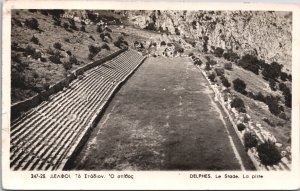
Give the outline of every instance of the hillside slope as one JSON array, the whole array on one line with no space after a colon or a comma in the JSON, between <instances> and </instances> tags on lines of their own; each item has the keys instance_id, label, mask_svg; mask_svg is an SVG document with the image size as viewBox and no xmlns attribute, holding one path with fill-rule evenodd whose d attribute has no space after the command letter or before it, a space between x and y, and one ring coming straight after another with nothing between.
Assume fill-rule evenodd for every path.
<instances>
[{"instance_id":1,"label":"hillside slope","mask_svg":"<svg viewBox=\"0 0 300 191\"><path fill-rule=\"evenodd\" d=\"M255 55L269 63L275 61L283 65L285 70L290 73L291 69L292 31L292 14L289 12L271 12L249 11L171 11L167 10L161 11L132 11L128 12L128 18L131 23L142 28L153 30L166 31L172 34L177 34L182 36L195 38L199 46L196 46L201 49L204 42L204 37L208 36L208 49L210 50L211 46L218 47L225 49L229 49L241 55L248 53Z\"/></svg>"}]
</instances>

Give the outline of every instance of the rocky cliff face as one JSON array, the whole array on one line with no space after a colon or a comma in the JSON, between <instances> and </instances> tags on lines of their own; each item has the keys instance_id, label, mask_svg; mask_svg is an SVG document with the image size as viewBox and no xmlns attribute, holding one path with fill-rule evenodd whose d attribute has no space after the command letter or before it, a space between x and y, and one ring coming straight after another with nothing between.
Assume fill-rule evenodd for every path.
<instances>
[{"instance_id":1,"label":"rocky cliff face","mask_svg":"<svg viewBox=\"0 0 300 191\"><path fill-rule=\"evenodd\" d=\"M291 71L292 47L292 13L288 12L281 12L245 11L162 11L156 10L158 11L129 11L126 13L129 21L140 28L163 31L167 31L172 34L176 34L182 36L191 37L197 40L197 47L202 48L203 38L205 36L209 37L208 44L208 48L215 47L220 47L227 50L231 49L241 55L246 54L253 54L265 60L269 63L275 61L283 65L287 71Z\"/></svg>"}]
</instances>

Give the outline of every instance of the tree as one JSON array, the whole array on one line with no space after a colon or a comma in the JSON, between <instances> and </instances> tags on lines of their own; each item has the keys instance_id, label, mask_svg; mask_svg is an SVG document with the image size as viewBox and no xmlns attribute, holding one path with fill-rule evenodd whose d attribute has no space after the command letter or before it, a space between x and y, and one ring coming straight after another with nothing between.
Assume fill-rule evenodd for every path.
<instances>
[{"instance_id":1,"label":"tree","mask_svg":"<svg viewBox=\"0 0 300 191\"><path fill-rule=\"evenodd\" d=\"M266 79L270 79L277 80L277 79L281 74L281 70L283 66L277 63L278 62L273 62L269 65L266 65L262 72L262 74Z\"/></svg>"},{"instance_id":2,"label":"tree","mask_svg":"<svg viewBox=\"0 0 300 191\"><path fill-rule=\"evenodd\" d=\"M233 81L233 86L235 90L243 94L245 94L248 92L244 89L246 89L246 85L244 81L238 78Z\"/></svg>"}]
</instances>

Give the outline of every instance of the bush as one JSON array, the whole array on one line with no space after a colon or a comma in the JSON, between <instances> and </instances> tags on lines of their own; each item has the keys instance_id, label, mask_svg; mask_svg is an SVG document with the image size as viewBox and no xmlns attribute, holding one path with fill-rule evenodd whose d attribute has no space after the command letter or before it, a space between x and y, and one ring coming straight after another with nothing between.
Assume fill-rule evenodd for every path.
<instances>
[{"instance_id":1,"label":"bush","mask_svg":"<svg viewBox=\"0 0 300 191\"><path fill-rule=\"evenodd\" d=\"M52 18L54 22L53 24L56 26L61 26L61 21L60 17L52 16Z\"/></svg>"},{"instance_id":2,"label":"bush","mask_svg":"<svg viewBox=\"0 0 300 191\"><path fill-rule=\"evenodd\" d=\"M38 30L39 24L37 20L38 19L32 18L31 19L27 19L25 20L25 24L28 28L36 30Z\"/></svg>"},{"instance_id":3,"label":"bush","mask_svg":"<svg viewBox=\"0 0 300 191\"><path fill-rule=\"evenodd\" d=\"M224 64L224 69L228 70L232 70L232 63L228 62Z\"/></svg>"},{"instance_id":4,"label":"bush","mask_svg":"<svg viewBox=\"0 0 300 191\"><path fill-rule=\"evenodd\" d=\"M270 79L277 80L277 79L281 74L281 70L283 66L279 64L276 62L272 62L269 66L267 63L262 72L262 75L265 77L263 78Z\"/></svg>"},{"instance_id":5,"label":"bush","mask_svg":"<svg viewBox=\"0 0 300 191\"><path fill-rule=\"evenodd\" d=\"M243 131L246 127L243 123L239 123L237 126L237 127L239 131Z\"/></svg>"},{"instance_id":6,"label":"bush","mask_svg":"<svg viewBox=\"0 0 300 191\"><path fill-rule=\"evenodd\" d=\"M49 58L50 61L56 64L60 64L61 63L60 59L61 58L55 55L51 55Z\"/></svg>"},{"instance_id":7,"label":"bush","mask_svg":"<svg viewBox=\"0 0 300 191\"><path fill-rule=\"evenodd\" d=\"M257 149L259 158L260 158L262 164L267 165L274 165L281 161L281 156L280 151L276 148L275 143L272 142L268 140L268 141L259 145L258 145Z\"/></svg>"},{"instance_id":8,"label":"bush","mask_svg":"<svg viewBox=\"0 0 300 191\"><path fill-rule=\"evenodd\" d=\"M47 53L51 55L54 55L55 54L53 49L49 46L46 50L46 54Z\"/></svg>"},{"instance_id":9,"label":"bush","mask_svg":"<svg viewBox=\"0 0 300 191\"><path fill-rule=\"evenodd\" d=\"M98 24L96 31L100 33L104 32L103 31L102 27L99 25Z\"/></svg>"},{"instance_id":10,"label":"bush","mask_svg":"<svg viewBox=\"0 0 300 191\"><path fill-rule=\"evenodd\" d=\"M280 77L281 80L283 81L287 81L288 79L288 74L284 72L281 72Z\"/></svg>"},{"instance_id":11,"label":"bush","mask_svg":"<svg viewBox=\"0 0 300 191\"><path fill-rule=\"evenodd\" d=\"M225 50L219 47L218 47L214 50L214 54L218 57L222 57L224 51Z\"/></svg>"},{"instance_id":12,"label":"bush","mask_svg":"<svg viewBox=\"0 0 300 191\"><path fill-rule=\"evenodd\" d=\"M165 46L166 44L166 42L165 41L161 41L160 46Z\"/></svg>"},{"instance_id":13,"label":"bush","mask_svg":"<svg viewBox=\"0 0 300 191\"><path fill-rule=\"evenodd\" d=\"M108 44L104 43L101 47L103 49L110 50L110 46L109 48Z\"/></svg>"},{"instance_id":14,"label":"bush","mask_svg":"<svg viewBox=\"0 0 300 191\"><path fill-rule=\"evenodd\" d=\"M71 51L68 50L68 51L65 52L70 56L72 55Z\"/></svg>"},{"instance_id":15,"label":"bush","mask_svg":"<svg viewBox=\"0 0 300 191\"><path fill-rule=\"evenodd\" d=\"M281 109L278 103L278 98L275 97L271 95L265 97L265 102L268 106L269 110L272 114L276 115L280 114L281 110Z\"/></svg>"},{"instance_id":16,"label":"bush","mask_svg":"<svg viewBox=\"0 0 300 191\"><path fill-rule=\"evenodd\" d=\"M276 91L277 89L276 83L273 79L269 79L269 86L272 91Z\"/></svg>"},{"instance_id":17,"label":"bush","mask_svg":"<svg viewBox=\"0 0 300 191\"><path fill-rule=\"evenodd\" d=\"M47 62L47 59L43 57L40 58L42 62Z\"/></svg>"},{"instance_id":18,"label":"bush","mask_svg":"<svg viewBox=\"0 0 300 191\"><path fill-rule=\"evenodd\" d=\"M80 31L85 32L86 32L85 26L82 25L80 28Z\"/></svg>"},{"instance_id":19,"label":"bush","mask_svg":"<svg viewBox=\"0 0 300 191\"><path fill-rule=\"evenodd\" d=\"M36 49L29 45L28 44L24 50L23 54L24 56L28 56L31 55L32 56L36 51Z\"/></svg>"},{"instance_id":20,"label":"bush","mask_svg":"<svg viewBox=\"0 0 300 191\"><path fill-rule=\"evenodd\" d=\"M62 46L62 44L58 42L57 42L53 44L53 47L56 49L61 50Z\"/></svg>"},{"instance_id":21,"label":"bush","mask_svg":"<svg viewBox=\"0 0 300 191\"><path fill-rule=\"evenodd\" d=\"M211 66L207 63L206 62L205 70L207 71L211 70Z\"/></svg>"},{"instance_id":22,"label":"bush","mask_svg":"<svg viewBox=\"0 0 300 191\"><path fill-rule=\"evenodd\" d=\"M256 56L252 56L252 55L247 54L243 56L241 60L240 59L238 63L243 69L248 70L256 74L257 76L259 73L259 62L260 62L257 58Z\"/></svg>"},{"instance_id":23,"label":"bush","mask_svg":"<svg viewBox=\"0 0 300 191\"><path fill-rule=\"evenodd\" d=\"M226 77L222 77L221 80L221 81L224 86L224 87L228 88L232 85L231 84L227 79Z\"/></svg>"},{"instance_id":24,"label":"bush","mask_svg":"<svg viewBox=\"0 0 300 191\"><path fill-rule=\"evenodd\" d=\"M245 106L243 100L240 98L237 97L233 99L231 103L231 107L238 109L241 108L245 108Z\"/></svg>"},{"instance_id":25,"label":"bush","mask_svg":"<svg viewBox=\"0 0 300 191\"><path fill-rule=\"evenodd\" d=\"M233 62L237 62L240 58L237 53L235 53L231 51L232 52L227 52L223 54L223 57L227 60Z\"/></svg>"},{"instance_id":26,"label":"bush","mask_svg":"<svg viewBox=\"0 0 300 191\"><path fill-rule=\"evenodd\" d=\"M124 39L122 36L119 36L117 41L114 42L114 45L119 48L122 49L122 48L126 48L128 45L128 44Z\"/></svg>"},{"instance_id":27,"label":"bush","mask_svg":"<svg viewBox=\"0 0 300 191\"><path fill-rule=\"evenodd\" d=\"M69 57L69 63L72 65L73 64L77 65L78 63L78 62L77 58L73 55Z\"/></svg>"},{"instance_id":28,"label":"bush","mask_svg":"<svg viewBox=\"0 0 300 191\"><path fill-rule=\"evenodd\" d=\"M202 66L200 65L202 65L202 61L199 59L198 59L194 61L194 65Z\"/></svg>"},{"instance_id":29,"label":"bush","mask_svg":"<svg viewBox=\"0 0 300 191\"><path fill-rule=\"evenodd\" d=\"M42 56L41 52L34 52L32 56L32 58L36 60L42 57Z\"/></svg>"},{"instance_id":30,"label":"bush","mask_svg":"<svg viewBox=\"0 0 300 191\"><path fill-rule=\"evenodd\" d=\"M39 39L33 35L31 39L29 40L35 44L39 44Z\"/></svg>"},{"instance_id":31,"label":"bush","mask_svg":"<svg viewBox=\"0 0 300 191\"><path fill-rule=\"evenodd\" d=\"M215 82L216 75L213 73L212 73L208 75L208 77L211 82Z\"/></svg>"},{"instance_id":32,"label":"bush","mask_svg":"<svg viewBox=\"0 0 300 191\"><path fill-rule=\"evenodd\" d=\"M217 64L217 62L216 61L212 59L208 59L207 63L212 66Z\"/></svg>"},{"instance_id":33,"label":"bush","mask_svg":"<svg viewBox=\"0 0 300 191\"><path fill-rule=\"evenodd\" d=\"M70 70L72 67L72 63L68 62L64 62L63 65L64 69L66 70Z\"/></svg>"},{"instance_id":34,"label":"bush","mask_svg":"<svg viewBox=\"0 0 300 191\"><path fill-rule=\"evenodd\" d=\"M60 58L61 56L59 51L55 51L53 56L52 54L49 58L50 61L56 64L60 64L61 62Z\"/></svg>"},{"instance_id":35,"label":"bush","mask_svg":"<svg viewBox=\"0 0 300 191\"><path fill-rule=\"evenodd\" d=\"M101 47L93 46L94 45L89 45L88 49L89 47L89 52L94 55L98 54L101 50Z\"/></svg>"},{"instance_id":36,"label":"bush","mask_svg":"<svg viewBox=\"0 0 300 191\"><path fill-rule=\"evenodd\" d=\"M233 81L233 86L236 91L242 93L242 94L246 94L247 93L245 89L246 89L246 85L244 81L238 78Z\"/></svg>"},{"instance_id":37,"label":"bush","mask_svg":"<svg viewBox=\"0 0 300 191\"><path fill-rule=\"evenodd\" d=\"M266 101L265 96L260 92L257 93L259 94L254 95L253 98L254 99L259 101L264 102Z\"/></svg>"},{"instance_id":38,"label":"bush","mask_svg":"<svg viewBox=\"0 0 300 191\"><path fill-rule=\"evenodd\" d=\"M63 24L64 29L68 31L69 29L69 24L65 22Z\"/></svg>"},{"instance_id":39,"label":"bush","mask_svg":"<svg viewBox=\"0 0 300 191\"><path fill-rule=\"evenodd\" d=\"M189 53L188 56L190 57L194 55L193 53Z\"/></svg>"},{"instance_id":40,"label":"bush","mask_svg":"<svg viewBox=\"0 0 300 191\"><path fill-rule=\"evenodd\" d=\"M216 68L214 69L218 77L219 76L223 76L224 74L224 69L222 68Z\"/></svg>"},{"instance_id":41,"label":"bush","mask_svg":"<svg viewBox=\"0 0 300 191\"><path fill-rule=\"evenodd\" d=\"M72 19L68 19L69 25L70 23L70 28L74 30L78 30L77 26L76 25L74 20Z\"/></svg>"},{"instance_id":42,"label":"bush","mask_svg":"<svg viewBox=\"0 0 300 191\"><path fill-rule=\"evenodd\" d=\"M246 132L244 135L244 145L246 149L249 149L253 147L256 147L258 143L258 140L256 134L252 132Z\"/></svg>"}]
</instances>

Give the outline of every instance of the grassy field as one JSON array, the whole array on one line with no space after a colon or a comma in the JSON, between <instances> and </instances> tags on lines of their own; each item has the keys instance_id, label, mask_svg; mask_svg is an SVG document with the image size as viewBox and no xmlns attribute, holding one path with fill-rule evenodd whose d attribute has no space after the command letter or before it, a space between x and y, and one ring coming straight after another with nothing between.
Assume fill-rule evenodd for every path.
<instances>
[{"instance_id":1,"label":"grassy field","mask_svg":"<svg viewBox=\"0 0 300 191\"><path fill-rule=\"evenodd\" d=\"M196 68L187 58L178 58L150 57L120 90L115 96L97 126L92 132L87 142L72 165L72 169L77 170L198 170L240 170L241 166L237 159L229 140L229 136L231 136L246 169L254 169L240 143L229 124L225 122L222 114L212 97L212 92L208 87L205 80Z\"/></svg>"}]
</instances>

